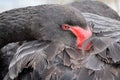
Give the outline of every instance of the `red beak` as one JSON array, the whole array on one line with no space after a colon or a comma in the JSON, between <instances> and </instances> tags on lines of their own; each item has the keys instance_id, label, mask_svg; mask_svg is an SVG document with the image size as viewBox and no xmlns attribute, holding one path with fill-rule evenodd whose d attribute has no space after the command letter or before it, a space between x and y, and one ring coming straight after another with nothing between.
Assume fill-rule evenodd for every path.
<instances>
[{"instance_id":1,"label":"red beak","mask_svg":"<svg viewBox=\"0 0 120 80\"><path fill-rule=\"evenodd\" d=\"M62 27L64 30L70 30L77 38L77 45L79 49L82 49L82 47L85 41L92 36L92 32L90 28L91 27L87 27L87 29L86 30L78 26L71 26L67 24L63 24ZM86 48L85 50L90 50L90 49L92 45L93 44L89 43Z\"/></svg>"}]
</instances>

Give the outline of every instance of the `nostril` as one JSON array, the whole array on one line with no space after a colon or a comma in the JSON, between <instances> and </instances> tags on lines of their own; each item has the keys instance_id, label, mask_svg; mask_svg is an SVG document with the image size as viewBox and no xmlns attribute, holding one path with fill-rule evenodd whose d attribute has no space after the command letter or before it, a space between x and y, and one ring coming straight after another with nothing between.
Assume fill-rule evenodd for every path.
<instances>
[{"instance_id":1,"label":"nostril","mask_svg":"<svg viewBox=\"0 0 120 80\"><path fill-rule=\"evenodd\" d=\"M63 24L62 27L63 30L69 30L70 26L71 25L65 24Z\"/></svg>"}]
</instances>

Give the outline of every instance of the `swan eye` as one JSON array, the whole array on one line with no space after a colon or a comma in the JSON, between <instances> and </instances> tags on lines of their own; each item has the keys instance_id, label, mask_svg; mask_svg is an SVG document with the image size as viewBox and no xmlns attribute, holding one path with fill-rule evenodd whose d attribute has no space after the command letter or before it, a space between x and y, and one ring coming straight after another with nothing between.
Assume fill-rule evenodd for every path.
<instances>
[{"instance_id":1,"label":"swan eye","mask_svg":"<svg viewBox=\"0 0 120 80\"><path fill-rule=\"evenodd\" d=\"M70 29L70 25L66 24L63 24L62 27L63 30L69 30Z\"/></svg>"}]
</instances>

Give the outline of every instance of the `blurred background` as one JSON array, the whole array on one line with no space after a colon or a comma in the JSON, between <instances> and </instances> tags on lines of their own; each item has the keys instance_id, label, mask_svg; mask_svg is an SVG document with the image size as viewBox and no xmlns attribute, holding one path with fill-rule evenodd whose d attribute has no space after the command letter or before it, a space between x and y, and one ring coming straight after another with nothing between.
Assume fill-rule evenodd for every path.
<instances>
[{"instance_id":1,"label":"blurred background","mask_svg":"<svg viewBox=\"0 0 120 80\"><path fill-rule=\"evenodd\" d=\"M15 8L25 7L28 6L32 6L44 4L57 4L55 3L59 4L63 4L70 3L74 1L84 1L82 0L0 0L0 12L1 12ZM103 2L109 6L117 12L118 12L119 16L120 14L120 6L119 6L120 4L120 0L97 0L95 1L99 1Z\"/></svg>"}]
</instances>

